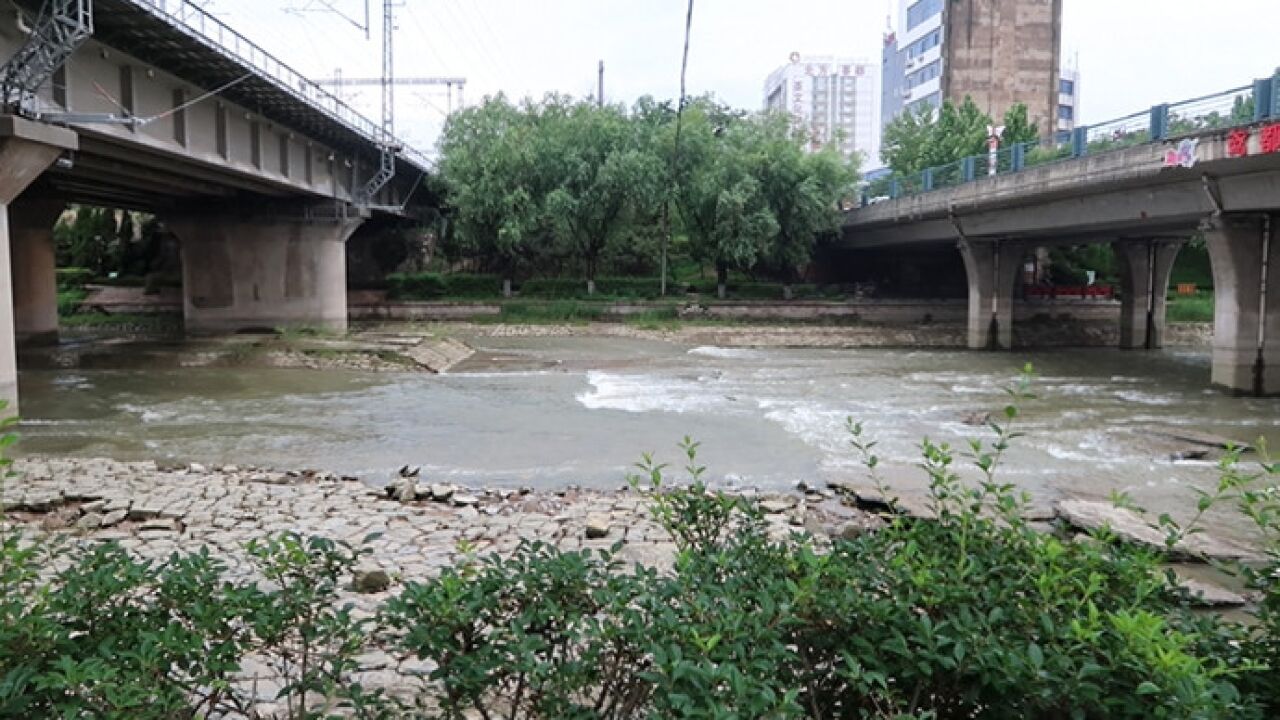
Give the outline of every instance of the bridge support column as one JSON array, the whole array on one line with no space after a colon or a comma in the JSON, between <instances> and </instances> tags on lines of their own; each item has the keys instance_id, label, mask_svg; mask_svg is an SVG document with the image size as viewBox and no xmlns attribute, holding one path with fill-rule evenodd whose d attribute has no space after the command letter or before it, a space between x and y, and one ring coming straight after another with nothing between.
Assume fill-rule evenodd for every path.
<instances>
[{"instance_id":1,"label":"bridge support column","mask_svg":"<svg viewBox=\"0 0 1280 720\"><path fill-rule=\"evenodd\" d=\"M14 285L10 257L11 236L9 218L9 206L32 182L52 164L63 151L77 147L77 136L69 130L43 125L12 116L0 116L0 283L4 283L0 290L0 399L8 402L8 408L1 413L6 416L17 412L17 373L14 306Z\"/></svg>"},{"instance_id":2,"label":"bridge support column","mask_svg":"<svg viewBox=\"0 0 1280 720\"><path fill-rule=\"evenodd\" d=\"M1021 262L1024 252L1022 247L1009 242L972 240L966 239L959 243L968 280L969 299L968 318L968 347L972 349L1011 349L1013 344L1012 321L1013 288L1021 269Z\"/></svg>"},{"instance_id":3,"label":"bridge support column","mask_svg":"<svg viewBox=\"0 0 1280 720\"><path fill-rule=\"evenodd\" d=\"M64 201L44 198L28 198L24 196L10 205L9 222L16 340L19 345L57 344L58 334L56 261L53 226L65 207Z\"/></svg>"},{"instance_id":4,"label":"bridge support column","mask_svg":"<svg viewBox=\"0 0 1280 720\"><path fill-rule=\"evenodd\" d=\"M1172 267L1183 242L1179 239L1126 239L1112 244L1120 265L1121 294L1120 347L1124 349L1157 349L1162 347L1166 318L1167 292Z\"/></svg>"},{"instance_id":5,"label":"bridge support column","mask_svg":"<svg viewBox=\"0 0 1280 720\"><path fill-rule=\"evenodd\" d=\"M1280 395L1280 237L1280 216L1263 214L1223 216L1217 219L1206 234L1212 265L1215 289L1215 320L1212 377L1213 383L1236 393L1263 396Z\"/></svg>"},{"instance_id":6,"label":"bridge support column","mask_svg":"<svg viewBox=\"0 0 1280 720\"><path fill-rule=\"evenodd\" d=\"M208 333L274 329L281 326L318 327L345 332L347 322L345 242L363 220L359 219L312 221L296 217L237 214L234 209L223 213L202 212L175 216L167 222L181 242L184 295L184 319L187 332Z\"/></svg>"}]
</instances>

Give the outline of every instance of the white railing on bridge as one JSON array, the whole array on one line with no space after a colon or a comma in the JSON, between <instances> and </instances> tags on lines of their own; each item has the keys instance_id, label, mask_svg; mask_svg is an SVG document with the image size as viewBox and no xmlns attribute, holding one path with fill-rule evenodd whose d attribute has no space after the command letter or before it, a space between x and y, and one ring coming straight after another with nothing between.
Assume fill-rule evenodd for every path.
<instances>
[{"instance_id":1,"label":"white railing on bridge","mask_svg":"<svg viewBox=\"0 0 1280 720\"><path fill-rule=\"evenodd\" d=\"M385 142L380 124L366 117L337 97L286 64L242 34L187 0L127 0L132 3L167 21L193 38L206 44L213 49L237 60L280 89L352 130L378 148ZM392 137L389 144L401 147L401 153L409 157L424 170L434 165L425 154Z\"/></svg>"}]
</instances>

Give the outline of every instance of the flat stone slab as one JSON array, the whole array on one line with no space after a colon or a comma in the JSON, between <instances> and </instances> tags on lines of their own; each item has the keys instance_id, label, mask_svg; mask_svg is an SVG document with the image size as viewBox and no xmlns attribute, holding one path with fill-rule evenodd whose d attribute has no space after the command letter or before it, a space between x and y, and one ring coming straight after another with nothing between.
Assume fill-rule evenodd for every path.
<instances>
[{"instance_id":1,"label":"flat stone slab","mask_svg":"<svg viewBox=\"0 0 1280 720\"><path fill-rule=\"evenodd\" d=\"M1225 449L1232 447L1243 452L1250 452L1254 449L1250 444L1215 434L1197 431L1192 429L1169 426L1159 426L1147 429L1152 434L1207 448L1218 449Z\"/></svg>"},{"instance_id":2,"label":"flat stone slab","mask_svg":"<svg viewBox=\"0 0 1280 720\"><path fill-rule=\"evenodd\" d=\"M1248 604L1248 599L1244 596L1212 583L1192 578L1180 578L1179 586L1188 592L1195 604L1202 607L1238 607Z\"/></svg>"},{"instance_id":3,"label":"flat stone slab","mask_svg":"<svg viewBox=\"0 0 1280 720\"><path fill-rule=\"evenodd\" d=\"M1058 516L1073 527L1085 531L1096 531L1106 528L1125 541L1163 551L1168 551L1165 532L1135 512L1115 505L1109 502L1078 499L1065 499L1058 502L1056 506ZM1255 550L1201 533L1197 533L1184 538L1172 548L1171 555L1176 558L1200 560L1204 559L1231 560L1256 559L1258 555Z\"/></svg>"}]
</instances>

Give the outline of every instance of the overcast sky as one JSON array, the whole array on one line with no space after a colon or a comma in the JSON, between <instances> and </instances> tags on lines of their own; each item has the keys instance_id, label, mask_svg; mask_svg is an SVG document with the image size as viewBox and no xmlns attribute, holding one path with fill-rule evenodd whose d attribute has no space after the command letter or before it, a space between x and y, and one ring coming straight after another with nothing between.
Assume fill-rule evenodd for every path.
<instances>
[{"instance_id":1,"label":"overcast sky","mask_svg":"<svg viewBox=\"0 0 1280 720\"><path fill-rule=\"evenodd\" d=\"M405 0L397 11L396 76L464 76L468 105L497 90L518 97L558 91L580 96L594 93L597 61L606 62L606 99L629 103L641 94L676 97L686 0ZM1242 85L1280 66L1280 46L1274 39L1280 23L1280 0L1064 0L1064 60L1077 61L1082 73L1080 119L1087 124L1118 116L1161 102L1183 99ZM764 77L794 52L862 57L878 64L887 17L897 17L894 0L696 0L689 65L689 93L713 92L727 103L746 108L760 107ZM328 77L339 67L347 77L379 75L382 0L370 0L374 26L371 40L341 17L324 9L325 3L362 22L365 0L204 0L200 4L304 73ZM398 134L426 150L434 143L447 103L443 89L403 88L397 90ZM348 100L375 119L379 113L377 88L365 88Z\"/></svg>"}]
</instances>

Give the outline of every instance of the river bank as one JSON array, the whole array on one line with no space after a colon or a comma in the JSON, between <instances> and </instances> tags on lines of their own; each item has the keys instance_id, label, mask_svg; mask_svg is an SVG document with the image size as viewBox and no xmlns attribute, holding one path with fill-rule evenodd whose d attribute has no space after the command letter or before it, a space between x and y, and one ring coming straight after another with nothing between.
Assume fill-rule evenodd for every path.
<instances>
[{"instance_id":1,"label":"river bank","mask_svg":"<svg viewBox=\"0 0 1280 720\"><path fill-rule=\"evenodd\" d=\"M568 488L549 493L517 488L468 488L423 480L408 489L400 476L395 487L377 487L353 477L312 470L280 471L244 466L163 465L95 459L24 458L17 462L0 500L5 511L0 522L15 522L29 541L42 543L54 537L88 545L112 540L142 559L161 563L172 554L204 548L227 563L229 580L255 580L244 547L248 541L283 532L319 536L367 548L369 553L341 593L340 602L353 604L356 617L369 617L408 580L423 580L469 558L513 551L522 540L539 540L564 550L620 548L618 558L625 563L669 568L676 550L664 530L650 518L644 496L630 490L596 491ZM873 515L843 503L833 491L817 490L808 494L778 494L763 497L773 531L781 537L795 529L821 535L861 532L884 522ZM411 697L421 690L429 668L414 662L397 663L373 642L361 657L352 681ZM273 704L281 682L251 661L242 671L243 684L258 696L260 717L271 717L281 709Z\"/></svg>"},{"instance_id":2,"label":"river bank","mask_svg":"<svg viewBox=\"0 0 1280 720\"><path fill-rule=\"evenodd\" d=\"M281 532L320 536L364 547L370 552L340 592L339 603L352 605L357 617L369 617L406 582L434 577L444 568L492 553L510 554L522 540L541 541L565 550L618 548L616 557L625 564L670 569L676 546L650 515L647 494L635 490L593 491L572 487L545 493L528 488L471 488L432 482L407 467L382 488L354 477L313 470L282 471L243 466L163 465L94 459L27 458L19 460L3 494L4 522L15 523L29 542L45 542L56 537L85 546L112 540L145 561L162 562L172 554L205 549L228 564L228 579L258 582L244 549L247 542ZM782 539L794 532L809 533L822 547L834 537L850 537L881 530L893 513L866 483L800 488L790 492L745 495L759 503L771 535ZM1158 545L1161 538L1144 535L1142 522L1101 502L1070 500L1053 510L1031 509L1034 527L1069 538L1107 523L1133 542ZM351 679L367 687L410 696L421 691L431 668L418 661L397 662L371 638ZM272 704L281 684L258 663L246 662L239 679L257 695L263 717L280 709ZM1189 578L1186 584L1207 605L1240 605L1245 598L1215 585ZM1184 556L1237 558L1249 550L1200 536ZM902 510L928 523L930 510L916 502ZM1192 565L1175 569L1186 578L1202 573Z\"/></svg>"}]
</instances>

